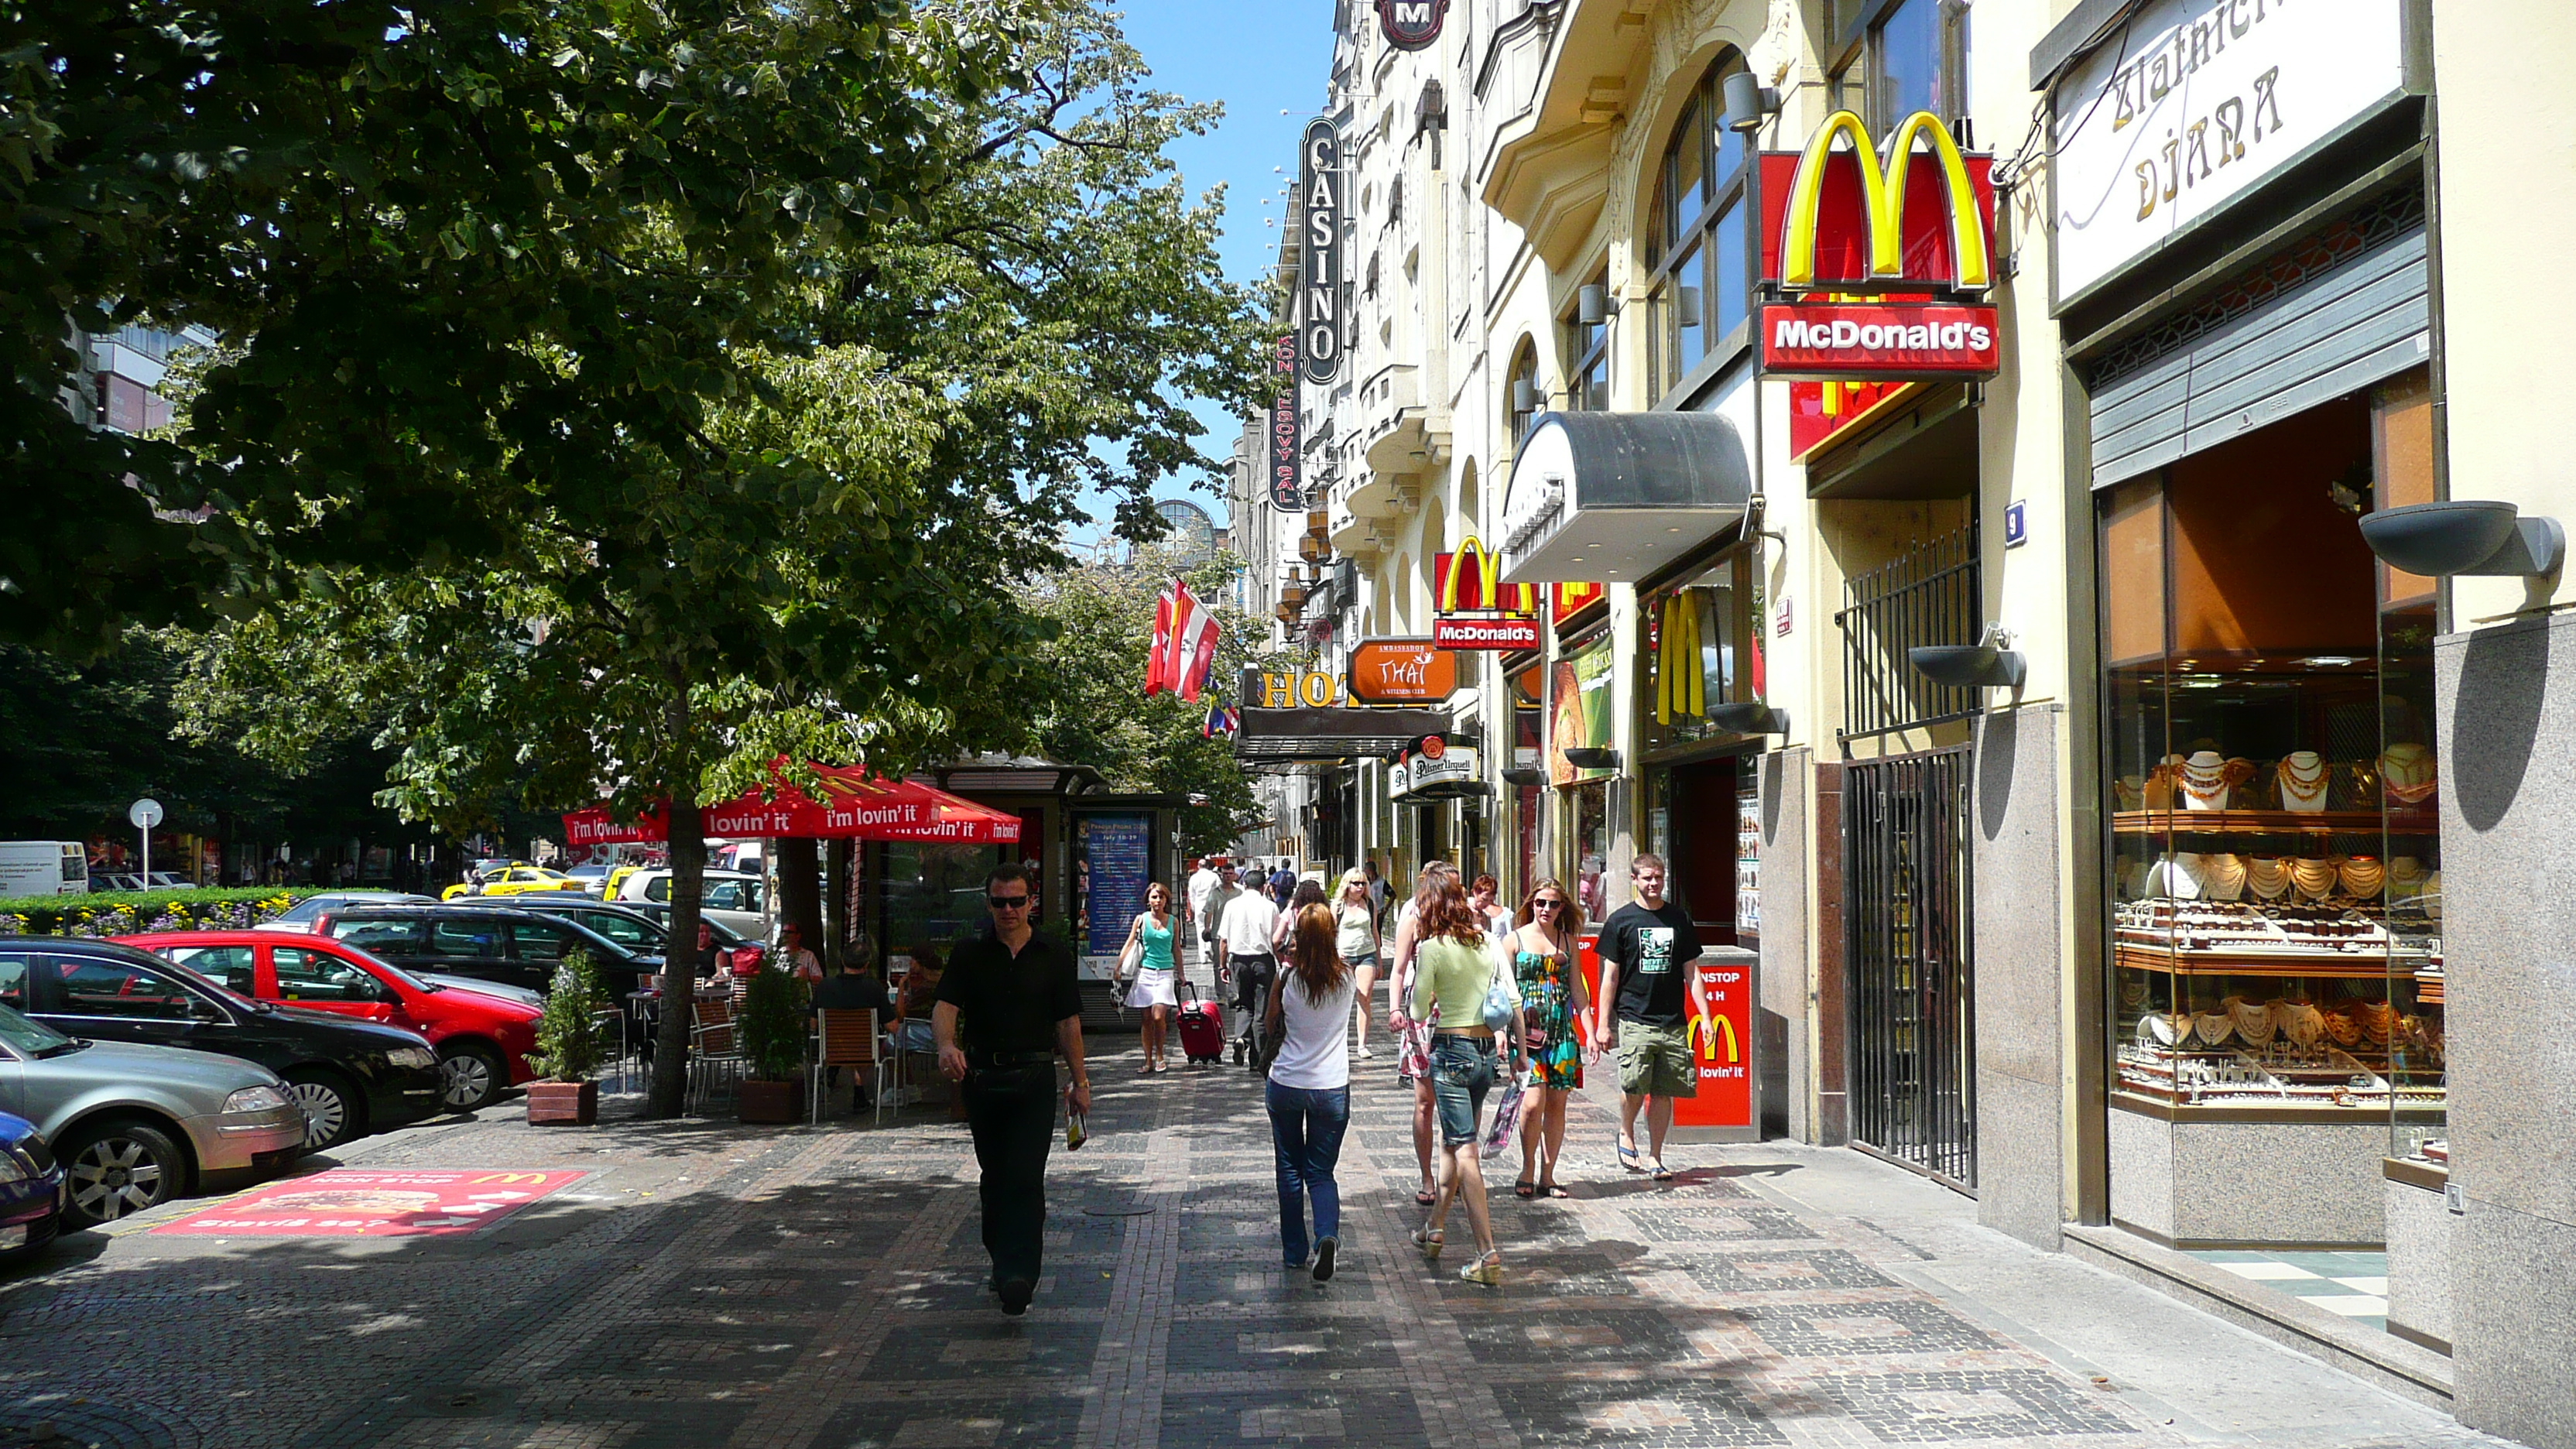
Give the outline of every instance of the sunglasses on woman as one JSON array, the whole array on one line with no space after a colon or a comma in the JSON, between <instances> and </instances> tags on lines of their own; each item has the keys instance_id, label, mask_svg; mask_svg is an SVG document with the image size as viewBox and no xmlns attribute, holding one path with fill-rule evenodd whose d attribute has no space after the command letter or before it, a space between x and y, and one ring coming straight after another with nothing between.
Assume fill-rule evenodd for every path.
<instances>
[{"instance_id":1,"label":"sunglasses on woman","mask_svg":"<svg viewBox=\"0 0 2576 1449\"><path fill-rule=\"evenodd\" d=\"M1553 899L1537 899L1532 902L1533 908L1552 911L1564 905L1563 900Z\"/></svg>"}]
</instances>

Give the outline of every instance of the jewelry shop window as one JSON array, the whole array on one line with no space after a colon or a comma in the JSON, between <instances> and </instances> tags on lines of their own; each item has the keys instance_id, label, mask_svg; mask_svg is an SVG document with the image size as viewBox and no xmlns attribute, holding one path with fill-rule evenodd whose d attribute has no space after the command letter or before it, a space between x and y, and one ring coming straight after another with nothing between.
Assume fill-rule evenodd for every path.
<instances>
[{"instance_id":1,"label":"jewelry shop window","mask_svg":"<svg viewBox=\"0 0 2576 1449\"><path fill-rule=\"evenodd\" d=\"M1583 762L1603 759L1615 740L1612 700L1616 655L1610 632L1603 630L1565 646L1549 670L1548 724L1549 780L1561 796L1566 833L1559 851L1561 879L1574 879L1587 920L1599 920L1607 886L1603 878L1610 849L1609 782L1616 771Z\"/></svg>"},{"instance_id":2,"label":"jewelry shop window","mask_svg":"<svg viewBox=\"0 0 2576 1449\"><path fill-rule=\"evenodd\" d=\"M1747 319L1751 285L1745 137L1720 125L1724 76L1744 68L1740 58L1729 52L1707 70L1677 123L1658 168L1647 260L1649 284L1650 393L1658 398L1686 379L1713 353L1745 343L1736 334Z\"/></svg>"},{"instance_id":3,"label":"jewelry shop window","mask_svg":"<svg viewBox=\"0 0 2576 1449\"><path fill-rule=\"evenodd\" d=\"M2337 400L2107 490L2099 497L2109 836L2112 1217L2181 1246L2274 1242L2367 1244L2380 1239L2379 1158L2441 1152L2442 1052L2439 844L2432 789L2431 586L2379 566L2358 533L2357 514L2430 473L2428 409L2397 385ZM2276 1171L2249 1178L2224 1166L2274 1156Z\"/></svg>"}]
</instances>

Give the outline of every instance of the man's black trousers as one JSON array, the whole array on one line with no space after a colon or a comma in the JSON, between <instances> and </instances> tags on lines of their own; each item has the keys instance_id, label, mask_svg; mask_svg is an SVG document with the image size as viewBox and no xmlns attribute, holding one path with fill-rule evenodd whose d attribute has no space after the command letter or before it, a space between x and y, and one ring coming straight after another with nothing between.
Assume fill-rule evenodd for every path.
<instances>
[{"instance_id":1,"label":"man's black trousers","mask_svg":"<svg viewBox=\"0 0 2576 1449\"><path fill-rule=\"evenodd\" d=\"M1258 956L1229 955L1229 965L1238 1016L1235 1038L1248 1044L1256 1042L1268 1004L1269 993L1275 986L1279 969L1277 957L1266 953Z\"/></svg>"},{"instance_id":2,"label":"man's black trousers","mask_svg":"<svg viewBox=\"0 0 2576 1449\"><path fill-rule=\"evenodd\" d=\"M979 1167L983 1242L991 1259L995 1283L1021 1277L1033 1283L1040 1277L1045 1216L1044 1177L1055 1126L1056 1074L1052 1064L971 1070L965 1082L965 1103Z\"/></svg>"}]
</instances>

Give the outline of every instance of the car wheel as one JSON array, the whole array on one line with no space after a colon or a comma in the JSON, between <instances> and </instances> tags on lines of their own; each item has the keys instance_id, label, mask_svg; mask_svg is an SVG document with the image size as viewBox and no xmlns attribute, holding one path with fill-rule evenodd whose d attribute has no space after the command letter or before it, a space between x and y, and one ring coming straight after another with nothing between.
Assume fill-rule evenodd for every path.
<instances>
[{"instance_id":1,"label":"car wheel","mask_svg":"<svg viewBox=\"0 0 2576 1449\"><path fill-rule=\"evenodd\" d=\"M304 1147L307 1152L325 1151L357 1136L364 1117L352 1088L342 1079L319 1072L289 1074L290 1091L307 1114L307 1130Z\"/></svg>"},{"instance_id":2,"label":"car wheel","mask_svg":"<svg viewBox=\"0 0 2576 1449\"><path fill-rule=\"evenodd\" d=\"M500 1057L487 1048L475 1045L463 1045L442 1051L440 1059L440 1079L443 1105L454 1112L471 1112L487 1105L500 1095L507 1084L507 1069Z\"/></svg>"},{"instance_id":3,"label":"car wheel","mask_svg":"<svg viewBox=\"0 0 2576 1449\"><path fill-rule=\"evenodd\" d=\"M79 1129L64 1145L60 1158L66 1177L66 1219L78 1227L96 1227L158 1205L178 1194L184 1185L188 1161L177 1144L165 1132L138 1122L114 1122Z\"/></svg>"}]
</instances>

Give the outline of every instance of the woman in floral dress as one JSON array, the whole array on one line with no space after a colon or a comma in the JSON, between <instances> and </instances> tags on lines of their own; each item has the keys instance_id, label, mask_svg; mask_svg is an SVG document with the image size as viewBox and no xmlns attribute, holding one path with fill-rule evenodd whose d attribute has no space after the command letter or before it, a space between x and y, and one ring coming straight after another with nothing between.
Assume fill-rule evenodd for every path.
<instances>
[{"instance_id":1,"label":"woman in floral dress","mask_svg":"<svg viewBox=\"0 0 2576 1449\"><path fill-rule=\"evenodd\" d=\"M1588 994L1573 953L1582 918L1580 905L1552 878L1533 886L1516 916L1517 927L1505 941L1520 991L1531 1064L1527 1086L1532 1095L1524 1106L1521 1122L1523 1167L1514 1192L1520 1198L1571 1196L1555 1179L1564 1136L1568 1094L1581 1086L1583 1065L1592 1052L1575 1025L1589 1014Z\"/></svg>"}]
</instances>

